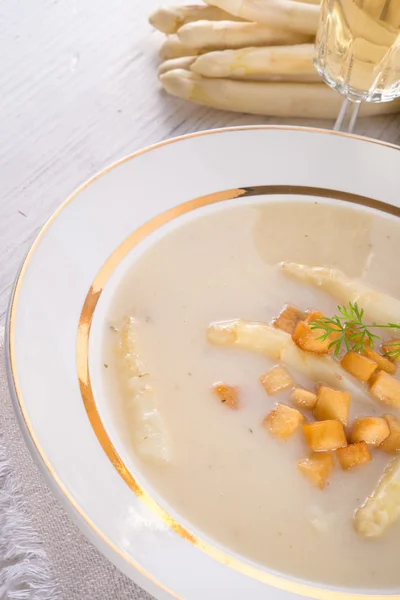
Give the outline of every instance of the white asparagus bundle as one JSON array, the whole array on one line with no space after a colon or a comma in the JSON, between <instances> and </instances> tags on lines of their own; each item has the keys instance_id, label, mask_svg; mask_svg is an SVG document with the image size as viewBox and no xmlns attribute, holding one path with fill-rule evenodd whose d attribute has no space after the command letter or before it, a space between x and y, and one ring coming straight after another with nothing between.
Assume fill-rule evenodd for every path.
<instances>
[{"instance_id":1,"label":"white asparagus bundle","mask_svg":"<svg viewBox=\"0 0 400 600\"><path fill-rule=\"evenodd\" d=\"M198 55L202 52L198 49L193 48L181 42L176 35L170 35L164 42L160 48L159 55L162 60L168 60L188 56L193 56Z\"/></svg>"},{"instance_id":2,"label":"white asparagus bundle","mask_svg":"<svg viewBox=\"0 0 400 600\"><path fill-rule=\"evenodd\" d=\"M166 428L158 408L157 395L152 376L138 352L137 346L135 322L131 317L123 325L118 333L119 337L116 352L116 364L122 388L127 398L127 405L133 442L137 452L144 459L159 465L163 465L171 461L171 449Z\"/></svg>"},{"instance_id":3,"label":"white asparagus bundle","mask_svg":"<svg viewBox=\"0 0 400 600\"><path fill-rule=\"evenodd\" d=\"M210 52L195 59L191 64L191 70L205 77L216 78L224 78L259 81L277 80L284 81L320 81L320 77L313 65L314 44L302 44L287 46L274 46L262 48L243 48L239 50L230 50Z\"/></svg>"},{"instance_id":4,"label":"white asparagus bundle","mask_svg":"<svg viewBox=\"0 0 400 600\"><path fill-rule=\"evenodd\" d=\"M215 21L225 20L236 21L242 21L243 19L234 15L230 14L225 11L213 6L205 5L189 5L187 6L165 6L158 9L150 15L149 20L150 24L156 29L166 34L172 34L177 32L179 28L186 24L200 20Z\"/></svg>"},{"instance_id":5,"label":"white asparagus bundle","mask_svg":"<svg viewBox=\"0 0 400 600\"><path fill-rule=\"evenodd\" d=\"M372 495L366 500L365 504L356 511L354 519L355 528L358 533L365 537L375 538L381 535L400 518L400 457L396 457L390 462Z\"/></svg>"},{"instance_id":6,"label":"white asparagus bundle","mask_svg":"<svg viewBox=\"0 0 400 600\"><path fill-rule=\"evenodd\" d=\"M353 45L354 54L357 58L357 62L362 63L375 63L377 66L381 60L385 58L388 50L387 47L374 44L365 39L359 38L354 40ZM334 45L334 40L330 40L328 47L328 51L336 52Z\"/></svg>"},{"instance_id":7,"label":"white asparagus bundle","mask_svg":"<svg viewBox=\"0 0 400 600\"><path fill-rule=\"evenodd\" d=\"M218 78L212 79L203 77L194 72L181 69L176 69L163 74L160 78L161 84L168 93L183 99L214 108L236 112L283 117L336 118L342 103L342 97L323 83L304 83L237 81ZM389 103L371 104L365 103L361 110L361 115L380 115L398 112L400 107L400 99Z\"/></svg>"},{"instance_id":8,"label":"white asparagus bundle","mask_svg":"<svg viewBox=\"0 0 400 600\"><path fill-rule=\"evenodd\" d=\"M373 18L367 11L359 6L352 0L345 0L343 9L349 29L352 33L355 40L360 39L366 39L376 45L389 47L394 44L398 33L390 27L382 20Z\"/></svg>"},{"instance_id":9,"label":"white asparagus bundle","mask_svg":"<svg viewBox=\"0 0 400 600\"><path fill-rule=\"evenodd\" d=\"M186 100L223 110L280 117L336 118L343 99L322 84L319 76L312 66L312 57L309 49L301 47L305 40L311 40L316 31L320 7L317 0L208 0L208 6L195 6L167 7L155 12L149 19L159 30L177 33L166 40L159 53L166 64L161 65L159 72L161 83L167 92ZM380 26L369 31L371 40L357 39L354 44L359 44L358 53L365 61L359 60L353 70L353 85L361 88L369 86L371 62L378 63L385 54L384 48L378 43L393 34ZM400 100L391 103L373 104L363 103L360 116L389 114L400 111ZM351 18L357 20L359 9L353 5L348 8ZM276 46L287 45L286 51Z\"/></svg>"},{"instance_id":10,"label":"white asparagus bundle","mask_svg":"<svg viewBox=\"0 0 400 600\"><path fill-rule=\"evenodd\" d=\"M182 26L177 33L179 40L183 43L196 48L203 49L211 48L217 50L241 48L249 46L274 46L295 44L299 44L312 41L313 37L307 34L301 33L270 27L266 25L256 23L223 21L216 22L206 21L198 21Z\"/></svg>"},{"instance_id":11,"label":"white asparagus bundle","mask_svg":"<svg viewBox=\"0 0 400 600\"><path fill-rule=\"evenodd\" d=\"M384 8L385 7L387 7L386 20L387 23L391 23L396 28L400 27L400 5L398 2L394 3L389 2L388 6L385 0Z\"/></svg>"},{"instance_id":12,"label":"white asparagus bundle","mask_svg":"<svg viewBox=\"0 0 400 600\"><path fill-rule=\"evenodd\" d=\"M205 77L228 77L232 79L240 79L258 81L300 81L317 82L322 80L313 65L314 44L294 44L285 46L275 45L259 48L242 48L234 50L225 50L218 52L207 52L191 69ZM352 72L352 81L354 86L361 89L369 87L371 75L369 63L355 60ZM216 46L220 43L216 40Z\"/></svg>"},{"instance_id":13,"label":"white asparagus bundle","mask_svg":"<svg viewBox=\"0 0 400 600\"><path fill-rule=\"evenodd\" d=\"M352 395L375 404L375 401L356 379L350 375L331 357L318 355L302 351L296 345L289 334L264 323L238 319L230 321L215 322L207 329L207 339L211 344L229 347L234 347L262 354L273 360L278 361L316 383L322 383L347 392Z\"/></svg>"},{"instance_id":14,"label":"white asparagus bundle","mask_svg":"<svg viewBox=\"0 0 400 600\"><path fill-rule=\"evenodd\" d=\"M400 323L400 301L393 297L379 291L359 281L349 278L338 269L326 267L309 266L296 263L282 262L281 267L283 272L303 282L308 283L325 291L333 296L343 304L358 302L360 308L364 309L365 316L374 322L382 324L391 323Z\"/></svg>"},{"instance_id":15,"label":"white asparagus bundle","mask_svg":"<svg viewBox=\"0 0 400 600\"><path fill-rule=\"evenodd\" d=\"M273 27L315 35L318 25L320 8L316 5L288 0L207 0L207 4L218 7L246 20L263 24Z\"/></svg>"},{"instance_id":16,"label":"white asparagus bundle","mask_svg":"<svg viewBox=\"0 0 400 600\"><path fill-rule=\"evenodd\" d=\"M195 61L198 57L196 56L185 56L176 58L166 60L159 65L158 71L158 75L160 76L169 71L176 69L184 69L189 70Z\"/></svg>"}]
</instances>

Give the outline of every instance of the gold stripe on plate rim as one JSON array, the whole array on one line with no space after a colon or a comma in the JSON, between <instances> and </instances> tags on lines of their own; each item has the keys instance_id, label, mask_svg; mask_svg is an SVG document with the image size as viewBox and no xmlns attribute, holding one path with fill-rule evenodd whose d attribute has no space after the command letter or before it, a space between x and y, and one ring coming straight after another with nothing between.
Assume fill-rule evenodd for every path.
<instances>
[{"instance_id":1,"label":"gold stripe on plate rim","mask_svg":"<svg viewBox=\"0 0 400 600\"><path fill-rule=\"evenodd\" d=\"M83 307L79 323L77 341L77 361L78 377L83 401L92 427L104 451L116 469L135 494L177 534L223 564L232 568L245 575L280 589L319 600L367 600L373 598L383 600L389 598L400 600L400 595L361 594L323 588L293 580L267 572L240 560L204 541L185 528L162 508L142 487L128 470L116 451L100 418L91 388L88 365L88 346L91 323L96 305L106 282L118 265L131 249L152 232L172 220L195 209L222 201L258 195L285 194L314 196L341 200L377 209L396 216L400 216L400 208L380 201L355 194L328 189L302 186L273 186L244 187L210 194L191 200L158 215L137 229L115 250L100 270L90 288ZM11 299L8 320L8 362L17 404L35 448L48 471L68 501L91 529L118 555L159 587L179 600L185 600L163 585L106 537L80 507L78 503L62 482L42 449L30 422L20 391L16 369L14 347L15 317L22 280L33 254L44 234L62 210L88 186L103 175L127 161L159 147L196 137L227 132L250 130L272 130L295 131L333 135L388 147L399 150L399 146L355 135L314 128L267 125L224 128L185 135L161 142L127 156L99 172L76 190L52 215L38 235L28 253L17 278Z\"/></svg>"}]
</instances>

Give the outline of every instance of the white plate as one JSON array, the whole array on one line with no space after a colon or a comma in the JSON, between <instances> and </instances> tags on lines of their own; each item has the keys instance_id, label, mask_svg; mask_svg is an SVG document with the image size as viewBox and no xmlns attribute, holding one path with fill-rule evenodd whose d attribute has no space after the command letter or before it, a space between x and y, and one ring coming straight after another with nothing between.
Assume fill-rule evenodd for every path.
<instances>
[{"instance_id":1,"label":"white plate","mask_svg":"<svg viewBox=\"0 0 400 600\"><path fill-rule=\"evenodd\" d=\"M259 196L301 195L333 198L377 207L399 215L398 174L400 170L399 149L384 143L324 131L275 127L255 127L204 132L164 142L128 157L101 172L72 195L50 219L31 248L17 280L10 307L8 356L10 379L16 407L31 450L38 459L52 487L89 539L122 570L159 599L180 598L187 600L262 600L290 600L300 595L326 599L372 597L366 592L361 596L341 590L321 588L268 571L218 546L178 518L170 507L167 513L134 470L134 464L108 417L107 404L97 375L102 315L115 285L141 248L180 219L208 210L215 202Z\"/></svg>"}]
</instances>

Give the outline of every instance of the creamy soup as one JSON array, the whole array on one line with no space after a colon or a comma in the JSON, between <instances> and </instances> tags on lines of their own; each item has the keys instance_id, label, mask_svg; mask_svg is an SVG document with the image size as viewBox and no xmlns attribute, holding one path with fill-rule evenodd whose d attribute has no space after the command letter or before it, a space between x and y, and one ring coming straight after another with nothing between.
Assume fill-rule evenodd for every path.
<instances>
[{"instance_id":1,"label":"creamy soup","mask_svg":"<svg viewBox=\"0 0 400 600\"><path fill-rule=\"evenodd\" d=\"M188 220L153 244L137 259L119 286L109 312L104 353L104 375L123 436L134 438L136 430L129 407L133 391L120 383L121 353L114 353L121 324L131 317L135 347L143 381L150 376L155 405L168 439L165 460L158 464L141 454L132 438L132 449L143 481L147 481L164 504L205 535L229 549L261 565L301 578L334 585L367 588L400 586L398 559L400 524L394 524L375 539L366 539L354 529L353 514L372 492L392 456L371 447L372 461L347 471L341 469L337 460L324 490L317 489L297 468L297 462L310 454L301 427L286 441L273 437L262 422L278 402L291 406L291 388L269 396L258 379L278 362L256 352L210 344L206 335L211 322L240 318L269 323L288 302L304 310L314 308L330 316L337 314L337 302L330 294L288 276L280 270L280 261L337 267L350 278L360 279L392 296L400 298L400 282L397 258L400 254L400 222L390 215L338 202L288 200L263 204L218 207L214 212ZM377 416L396 411L368 401L362 393L351 396L349 424L362 415ZM235 411L219 400L212 385L223 381L237 389L239 405ZM312 390L316 384L287 367L289 373L296 385ZM312 413L303 412L307 420L313 421Z\"/></svg>"}]
</instances>

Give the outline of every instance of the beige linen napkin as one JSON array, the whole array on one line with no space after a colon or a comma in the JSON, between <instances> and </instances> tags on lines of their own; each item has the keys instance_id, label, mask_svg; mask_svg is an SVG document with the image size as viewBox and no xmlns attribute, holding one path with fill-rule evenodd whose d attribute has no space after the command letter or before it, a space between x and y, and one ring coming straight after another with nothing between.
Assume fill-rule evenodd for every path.
<instances>
[{"instance_id":1,"label":"beige linen napkin","mask_svg":"<svg viewBox=\"0 0 400 600\"><path fill-rule=\"evenodd\" d=\"M150 595L142 590L122 574L85 539L47 487L38 468L32 459L21 434L13 410L7 384L4 355L4 331L0 331L0 600L152 600Z\"/></svg>"}]
</instances>

